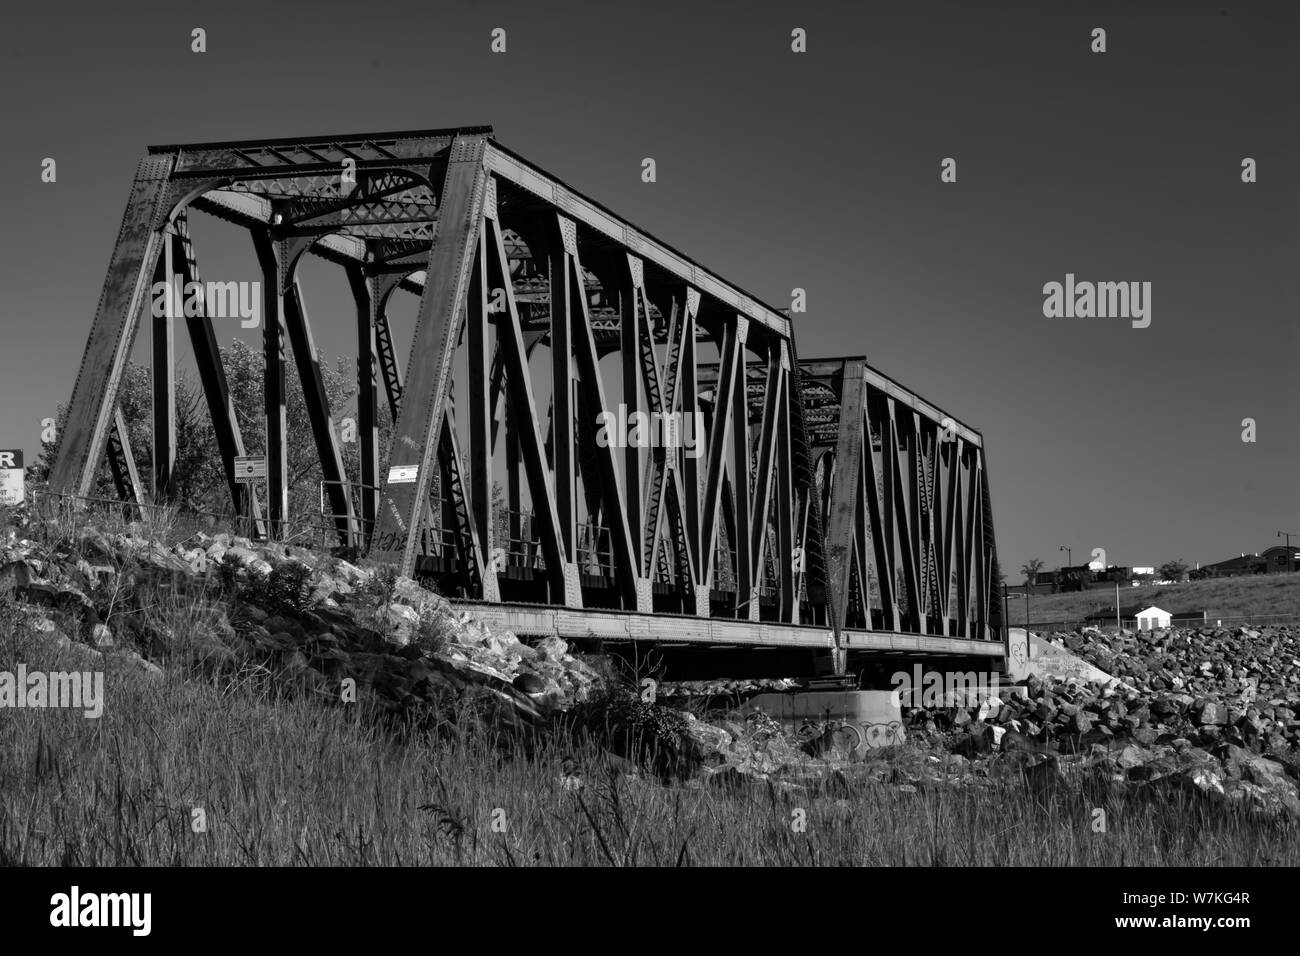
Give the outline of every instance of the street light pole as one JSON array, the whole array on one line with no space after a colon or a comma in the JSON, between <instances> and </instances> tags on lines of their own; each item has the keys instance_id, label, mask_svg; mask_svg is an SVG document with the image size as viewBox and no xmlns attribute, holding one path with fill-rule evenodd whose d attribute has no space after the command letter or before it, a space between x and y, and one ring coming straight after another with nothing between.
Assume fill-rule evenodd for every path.
<instances>
[{"instance_id":1,"label":"street light pole","mask_svg":"<svg viewBox=\"0 0 1300 956\"><path fill-rule=\"evenodd\" d=\"M1061 551L1065 551L1067 554L1067 567L1072 567L1072 549L1066 546L1062 546L1057 550Z\"/></svg>"}]
</instances>

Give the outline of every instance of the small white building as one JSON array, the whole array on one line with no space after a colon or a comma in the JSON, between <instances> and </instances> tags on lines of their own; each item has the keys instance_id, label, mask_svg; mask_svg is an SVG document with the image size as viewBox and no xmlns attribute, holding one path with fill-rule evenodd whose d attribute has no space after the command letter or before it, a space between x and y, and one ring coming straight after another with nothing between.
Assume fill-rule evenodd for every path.
<instances>
[{"instance_id":1,"label":"small white building","mask_svg":"<svg viewBox=\"0 0 1300 956\"><path fill-rule=\"evenodd\" d=\"M1166 628L1171 627L1172 613L1155 606L1151 606L1144 609L1137 610L1132 616L1137 621L1137 630L1151 630L1159 628Z\"/></svg>"}]
</instances>

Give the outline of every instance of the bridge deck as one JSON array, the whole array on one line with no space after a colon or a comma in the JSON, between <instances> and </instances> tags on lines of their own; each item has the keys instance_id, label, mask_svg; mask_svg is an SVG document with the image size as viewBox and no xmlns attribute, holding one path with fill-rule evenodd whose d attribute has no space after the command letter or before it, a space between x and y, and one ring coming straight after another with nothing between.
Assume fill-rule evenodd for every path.
<instances>
[{"instance_id":1,"label":"bridge deck","mask_svg":"<svg viewBox=\"0 0 1300 956\"><path fill-rule=\"evenodd\" d=\"M518 634L554 634L567 639L650 641L665 644L760 646L817 649L834 648L834 633L826 627L669 614L570 608L557 606L466 601L452 601L454 610L468 612L491 627L511 630ZM1003 641L987 641L877 630L871 631L844 629L840 635L845 650L986 657L1002 657L1006 651Z\"/></svg>"}]
</instances>

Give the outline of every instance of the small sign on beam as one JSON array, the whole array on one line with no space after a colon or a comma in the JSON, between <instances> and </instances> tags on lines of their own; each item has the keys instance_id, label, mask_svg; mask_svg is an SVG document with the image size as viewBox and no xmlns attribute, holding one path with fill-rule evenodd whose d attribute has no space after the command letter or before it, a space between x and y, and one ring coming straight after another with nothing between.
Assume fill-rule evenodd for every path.
<instances>
[{"instance_id":1,"label":"small sign on beam","mask_svg":"<svg viewBox=\"0 0 1300 956\"><path fill-rule=\"evenodd\" d=\"M240 482L251 482L267 477L267 464L265 456L239 456L234 459L234 465L235 481Z\"/></svg>"},{"instance_id":2,"label":"small sign on beam","mask_svg":"<svg viewBox=\"0 0 1300 956\"><path fill-rule=\"evenodd\" d=\"M24 503L25 497L23 454L21 449L0 450L0 504L16 505Z\"/></svg>"},{"instance_id":3,"label":"small sign on beam","mask_svg":"<svg viewBox=\"0 0 1300 956\"><path fill-rule=\"evenodd\" d=\"M417 478L419 465L396 465L390 467L387 481L389 484L404 483L414 483Z\"/></svg>"}]
</instances>

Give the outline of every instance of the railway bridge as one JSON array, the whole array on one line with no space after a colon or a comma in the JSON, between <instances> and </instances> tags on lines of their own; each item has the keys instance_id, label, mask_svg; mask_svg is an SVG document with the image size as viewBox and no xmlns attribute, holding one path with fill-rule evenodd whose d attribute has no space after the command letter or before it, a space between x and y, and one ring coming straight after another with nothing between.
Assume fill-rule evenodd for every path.
<instances>
[{"instance_id":1,"label":"railway bridge","mask_svg":"<svg viewBox=\"0 0 1300 956\"><path fill-rule=\"evenodd\" d=\"M150 147L138 167L82 361L50 482L53 492L87 496L105 466L124 501L169 498L176 440L176 350L184 323L226 473L232 509L272 539L292 523L285 392L289 363L299 377L321 467L323 512L339 541L429 583L486 620L514 631L661 649L683 674L711 667L732 673L837 672L901 658L1000 663L1005 650L985 447L980 433L868 364L863 355L803 359L797 352L791 315L759 300L502 145L487 126L468 128ZM260 270L266 479L252 493L235 472L245 448L207 304L181 315L150 309L150 290L162 279L202 282L188 221L210 215L247 230ZM338 418L326 395L297 266L308 253L343 269L356 315L358 467L347 472ZM153 475L140 478L116 396L139 329L151 325ZM418 314L406 362L397 355L388 311L398 293L418 296Z\"/></svg>"}]
</instances>

